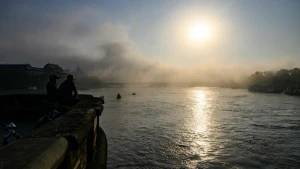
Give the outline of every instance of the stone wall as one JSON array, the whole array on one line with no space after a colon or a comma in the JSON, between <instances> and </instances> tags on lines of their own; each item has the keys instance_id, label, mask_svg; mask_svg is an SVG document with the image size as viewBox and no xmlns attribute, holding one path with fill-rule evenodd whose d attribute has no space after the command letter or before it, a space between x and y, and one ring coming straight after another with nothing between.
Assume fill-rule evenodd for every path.
<instances>
[{"instance_id":1,"label":"stone wall","mask_svg":"<svg viewBox=\"0 0 300 169\"><path fill-rule=\"evenodd\" d=\"M62 169L82 169L89 168L94 169L106 168L107 152L107 142L105 134L99 126L99 117L103 111L103 107L99 99L88 95L81 95L80 97L81 101L73 107L71 111L37 129L30 132L24 137L0 149L0 169L53 169L57 168Z\"/></svg>"}]
</instances>

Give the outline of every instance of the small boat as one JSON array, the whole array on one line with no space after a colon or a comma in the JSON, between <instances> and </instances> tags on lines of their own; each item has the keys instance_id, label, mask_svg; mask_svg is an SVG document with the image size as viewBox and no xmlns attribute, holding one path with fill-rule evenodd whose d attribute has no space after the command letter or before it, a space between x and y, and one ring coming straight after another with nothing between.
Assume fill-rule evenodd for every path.
<instances>
[{"instance_id":1,"label":"small boat","mask_svg":"<svg viewBox=\"0 0 300 169\"><path fill-rule=\"evenodd\" d=\"M121 99L121 95L118 93L116 98L119 99Z\"/></svg>"}]
</instances>

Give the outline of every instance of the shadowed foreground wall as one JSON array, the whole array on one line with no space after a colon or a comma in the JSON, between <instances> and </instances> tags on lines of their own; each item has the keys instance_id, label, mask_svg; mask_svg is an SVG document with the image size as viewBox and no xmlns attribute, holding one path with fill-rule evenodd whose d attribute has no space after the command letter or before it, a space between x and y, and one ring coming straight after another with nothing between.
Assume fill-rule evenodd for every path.
<instances>
[{"instance_id":1,"label":"shadowed foreground wall","mask_svg":"<svg viewBox=\"0 0 300 169\"><path fill-rule=\"evenodd\" d=\"M99 103L99 99L88 95L80 95L81 101L73 107L71 111L37 129L32 131L22 138L0 149L0 168L3 169L54 169L56 168L63 169L106 168L107 142L104 131L99 126L99 117L103 110L103 106Z\"/></svg>"}]
</instances>

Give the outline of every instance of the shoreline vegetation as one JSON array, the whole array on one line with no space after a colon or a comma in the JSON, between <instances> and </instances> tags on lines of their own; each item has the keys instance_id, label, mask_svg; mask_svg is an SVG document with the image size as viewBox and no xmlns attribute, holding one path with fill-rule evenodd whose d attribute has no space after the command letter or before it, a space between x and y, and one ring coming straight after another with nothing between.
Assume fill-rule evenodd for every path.
<instances>
[{"instance_id":1,"label":"shoreline vegetation","mask_svg":"<svg viewBox=\"0 0 300 169\"><path fill-rule=\"evenodd\" d=\"M4 79L0 86L0 91L11 90L37 90L41 91L44 90L47 83L49 75L54 74L61 77L58 84L64 80L68 74L72 74L75 78L75 82L78 90L85 90L102 88L107 87L122 87L126 85L146 85L150 87L167 87L171 86L200 87L217 87L237 89L247 89L251 92L272 93L284 93L290 95L300 96L300 68L286 69L282 69L278 71L266 71L262 72L258 71L240 81L227 80L227 81L203 82L189 83L181 82L183 83L169 83L165 82L149 83L104 83L96 76L90 76L78 66L74 71L65 70L58 65L48 63L42 68L33 67L29 64L0 64L1 79Z\"/></svg>"},{"instance_id":2,"label":"shoreline vegetation","mask_svg":"<svg viewBox=\"0 0 300 169\"><path fill-rule=\"evenodd\" d=\"M251 75L248 82L249 86L248 85L248 90L252 92L273 93L284 93L290 95L300 96L300 69L298 68L287 70L289 69L282 69L278 71L270 71L260 72L258 71Z\"/></svg>"}]
</instances>

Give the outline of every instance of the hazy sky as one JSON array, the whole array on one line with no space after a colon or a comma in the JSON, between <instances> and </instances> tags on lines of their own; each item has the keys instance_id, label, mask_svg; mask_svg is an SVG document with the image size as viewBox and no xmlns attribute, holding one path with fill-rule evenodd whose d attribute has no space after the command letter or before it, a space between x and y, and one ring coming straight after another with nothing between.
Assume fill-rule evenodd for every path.
<instances>
[{"instance_id":1,"label":"hazy sky","mask_svg":"<svg viewBox=\"0 0 300 169\"><path fill-rule=\"evenodd\" d=\"M109 56L107 50L114 50L110 46L117 47L118 53L113 54L129 62L134 61L151 66L188 68L192 67L210 69L215 67L227 69L242 68L249 70L260 69L272 69L278 67L300 66L300 7L300 0L226 0L214 1L188 0L184 1L168 0L129 0L91 1L35 1L31 0L23 1L0 1L0 63L30 63L37 66L41 66L48 62L54 62L73 69L77 64L81 64L88 69L92 68L88 65ZM191 40L190 35L195 25L203 25L208 29L209 35L205 40ZM120 62L119 66L124 64L119 58L110 58L110 62Z\"/></svg>"}]
</instances>

